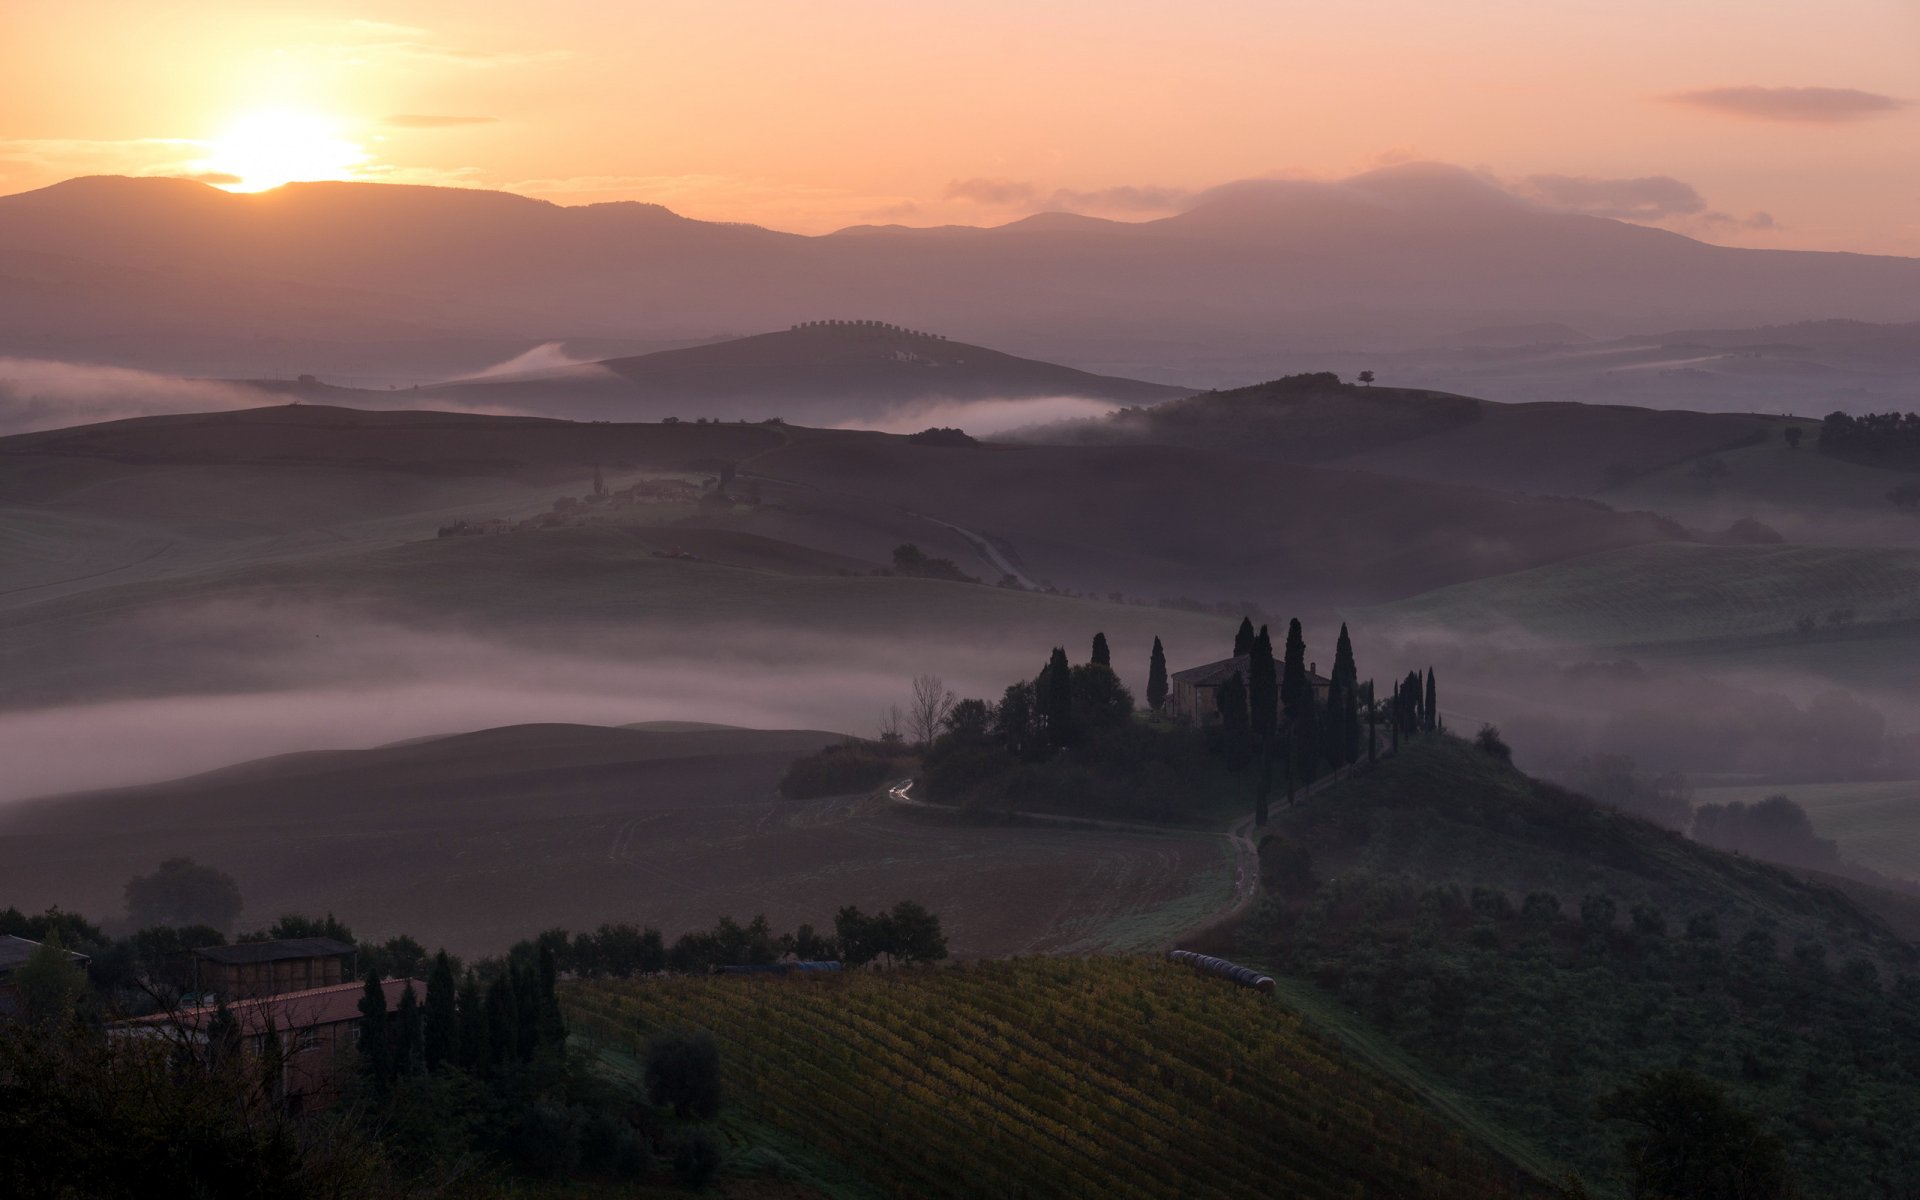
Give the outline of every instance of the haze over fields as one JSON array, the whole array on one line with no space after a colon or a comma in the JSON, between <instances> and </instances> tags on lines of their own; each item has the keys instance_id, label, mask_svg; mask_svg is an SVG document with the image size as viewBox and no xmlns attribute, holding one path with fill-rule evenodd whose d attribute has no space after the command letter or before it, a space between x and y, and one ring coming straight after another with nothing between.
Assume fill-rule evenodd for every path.
<instances>
[{"instance_id":1,"label":"haze over fields","mask_svg":"<svg viewBox=\"0 0 1920 1200\"><path fill-rule=\"evenodd\" d=\"M1920 536L1920 11L1898 0L1763 4L1215 3L728 4L74 3L12 6L0 22L0 1146L0 1196L266 1195L316 1199L705 1194L773 1200L975 1197L1899 1200L1920 1180Z\"/></svg>"}]
</instances>

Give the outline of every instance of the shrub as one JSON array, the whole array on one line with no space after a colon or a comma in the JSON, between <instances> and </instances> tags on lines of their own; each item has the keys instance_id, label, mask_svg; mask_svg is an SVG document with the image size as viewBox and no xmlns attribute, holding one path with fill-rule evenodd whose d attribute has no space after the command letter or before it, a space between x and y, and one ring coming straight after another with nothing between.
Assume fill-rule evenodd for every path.
<instances>
[{"instance_id":1,"label":"shrub","mask_svg":"<svg viewBox=\"0 0 1920 1200\"><path fill-rule=\"evenodd\" d=\"M1491 724L1484 724L1475 738L1475 744L1481 751L1504 761L1511 761L1512 749L1503 739L1497 727Z\"/></svg>"}]
</instances>

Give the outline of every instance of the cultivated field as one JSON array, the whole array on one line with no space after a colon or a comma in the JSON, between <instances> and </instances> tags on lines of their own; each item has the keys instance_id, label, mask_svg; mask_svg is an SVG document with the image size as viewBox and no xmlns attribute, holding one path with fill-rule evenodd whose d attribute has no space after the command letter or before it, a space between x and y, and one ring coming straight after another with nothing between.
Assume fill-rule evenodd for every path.
<instances>
[{"instance_id":1,"label":"cultivated field","mask_svg":"<svg viewBox=\"0 0 1920 1200\"><path fill-rule=\"evenodd\" d=\"M32 912L54 904L104 920L119 915L124 882L170 856L186 855L234 874L247 901L241 928L263 927L283 912L335 913L365 936L405 932L463 954L490 953L547 927L590 928L611 920L655 925L669 935L763 912L776 927L829 924L838 906L882 907L912 897L942 916L954 954L966 956L1160 945L1226 903L1230 888L1227 842L1216 835L980 826L858 799L787 802L773 788L790 759L835 739L828 733L698 729L675 731L546 725L505 728L372 750L295 754L177 782L0 807L0 870L10 902Z\"/></svg>"},{"instance_id":2,"label":"cultivated field","mask_svg":"<svg viewBox=\"0 0 1920 1200\"><path fill-rule=\"evenodd\" d=\"M998 961L953 968L774 979L687 978L575 985L563 995L575 1033L612 1050L638 1050L653 1033L676 1028L707 1029L720 1041L727 1102L734 1112L804 1138L888 1196L1332 1197L1397 1196L1494 1198L1546 1194L1406 1094L1303 1029L1302 1018L1260 994L1151 960L1096 958Z\"/></svg>"}]
</instances>

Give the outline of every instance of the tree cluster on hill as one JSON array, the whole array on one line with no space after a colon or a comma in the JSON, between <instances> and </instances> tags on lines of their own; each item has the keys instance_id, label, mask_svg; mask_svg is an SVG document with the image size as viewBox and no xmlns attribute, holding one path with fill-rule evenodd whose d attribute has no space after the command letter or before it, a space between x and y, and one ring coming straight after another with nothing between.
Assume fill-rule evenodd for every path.
<instances>
[{"instance_id":1,"label":"tree cluster on hill","mask_svg":"<svg viewBox=\"0 0 1920 1200\"><path fill-rule=\"evenodd\" d=\"M780 794L791 799L805 799L869 792L896 776L904 767L902 760L911 758L915 751L902 740L850 740L832 744L812 754L800 757L790 764L779 785Z\"/></svg>"},{"instance_id":2,"label":"tree cluster on hill","mask_svg":"<svg viewBox=\"0 0 1920 1200\"><path fill-rule=\"evenodd\" d=\"M1736 801L1723 804L1705 804L1694 810L1691 831L1694 839L1717 848L1788 865L1823 870L1836 870L1843 866L1835 841L1818 837L1805 810L1785 795L1775 794L1752 804Z\"/></svg>"},{"instance_id":3,"label":"tree cluster on hill","mask_svg":"<svg viewBox=\"0 0 1920 1200\"><path fill-rule=\"evenodd\" d=\"M892 554L892 573L899 576L945 580L955 582L980 583L979 579L963 572L952 559L929 557L915 544L907 543L896 547Z\"/></svg>"},{"instance_id":4,"label":"tree cluster on hill","mask_svg":"<svg viewBox=\"0 0 1920 1200\"><path fill-rule=\"evenodd\" d=\"M1915 1173L1911 1146L1920 1143L1920 955L1839 895L1776 868L1724 855L1526 776L1468 744L1435 737L1395 764L1358 776L1287 816L1260 848L1265 897L1233 940L1233 953L1330 996L1385 1034L1432 1074L1597 1183L1616 1179L1636 1195L1785 1196L1764 1152L1746 1164L1773 1183L1747 1191L1670 1189L1676 1180L1723 1179L1731 1148L1712 1149L1709 1126L1780 1137L1794 1174L1826 1195L1894 1195ZM1634 1091L1636 1072L1693 1071L1727 1094L1726 1113L1693 1095L1699 1161L1675 1163L1673 1145L1640 1120L1692 1085ZM1641 1123L1623 1163L1620 1125L1595 1119L1602 1102L1609 1117Z\"/></svg>"},{"instance_id":5,"label":"tree cluster on hill","mask_svg":"<svg viewBox=\"0 0 1920 1200\"><path fill-rule=\"evenodd\" d=\"M1899 470L1920 470L1920 414L1891 412L1864 414L1858 417L1842 412L1833 412L1823 419L1818 436L1818 449L1822 453L1853 462Z\"/></svg>"},{"instance_id":6,"label":"tree cluster on hill","mask_svg":"<svg viewBox=\"0 0 1920 1200\"><path fill-rule=\"evenodd\" d=\"M954 447L970 447L979 445L978 441L959 428L943 427L932 427L908 436L906 440L913 444Z\"/></svg>"}]
</instances>

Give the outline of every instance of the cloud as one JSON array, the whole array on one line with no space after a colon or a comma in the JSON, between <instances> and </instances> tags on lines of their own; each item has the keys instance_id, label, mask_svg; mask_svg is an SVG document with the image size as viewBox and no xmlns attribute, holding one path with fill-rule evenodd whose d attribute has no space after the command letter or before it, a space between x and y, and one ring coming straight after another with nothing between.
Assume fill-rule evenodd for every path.
<instances>
[{"instance_id":1,"label":"cloud","mask_svg":"<svg viewBox=\"0 0 1920 1200\"><path fill-rule=\"evenodd\" d=\"M1067 189L1056 190L1045 202L1045 208L1078 212L1086 210L1128 212L1170 212L1182 208L1193 199L1194 193L1187 188L1153 185L1119 185L1090 191Z\"/></svg>"},{"instance_id":2,"label":"cloud","mask_svg":"<svg viewBox=\"0 0 1920 1200\"><path fill-rule=\"evenodd\" d=\"M1040 195L1038 188L1031 182L996 178L978 177L951 181L946 189L945 198L992 206L1009 207L1032 205Z\"/></svg>"},{"instance_id":3,"label":"cloud","mask_svg":"<svg viewBox=\"0 0 1920 1200\"><path fill-rule=\"evenodd\" d=\"M1737 118L1782 122L1839 123L1854 121L1905 109L1911 102L1886 95L1849 88L1806 87L1768 87L1747 85L1687 91L1662 97L1666 102L1690 106Z\"/></svg>"},{"instance_id":4,"label":"cloud","mask_svg":"<svg viewBox=\"0 0 1920 1200\"><path fill-rule=\"evenodd\" d=\"M395 114L384 118L383 124L391 127L415 129L431 129L461 127L497 123L498 118L487 116L438 115L424 114Z\"/></svg>"},{"instance_id":5,"label":"cloud","mask_svg":"<svg viewBox=\"0 0 1920 1200\"><path fill-rule=\"evenodd\" d=\"M1616 179L1560 175L1532 175L1513 187L1516 194L1551 207L1596 216L1641 221L1702 213L1708 208L1705 199L1690 185L1666 175Z\"/></svg>"}]
</instances>

